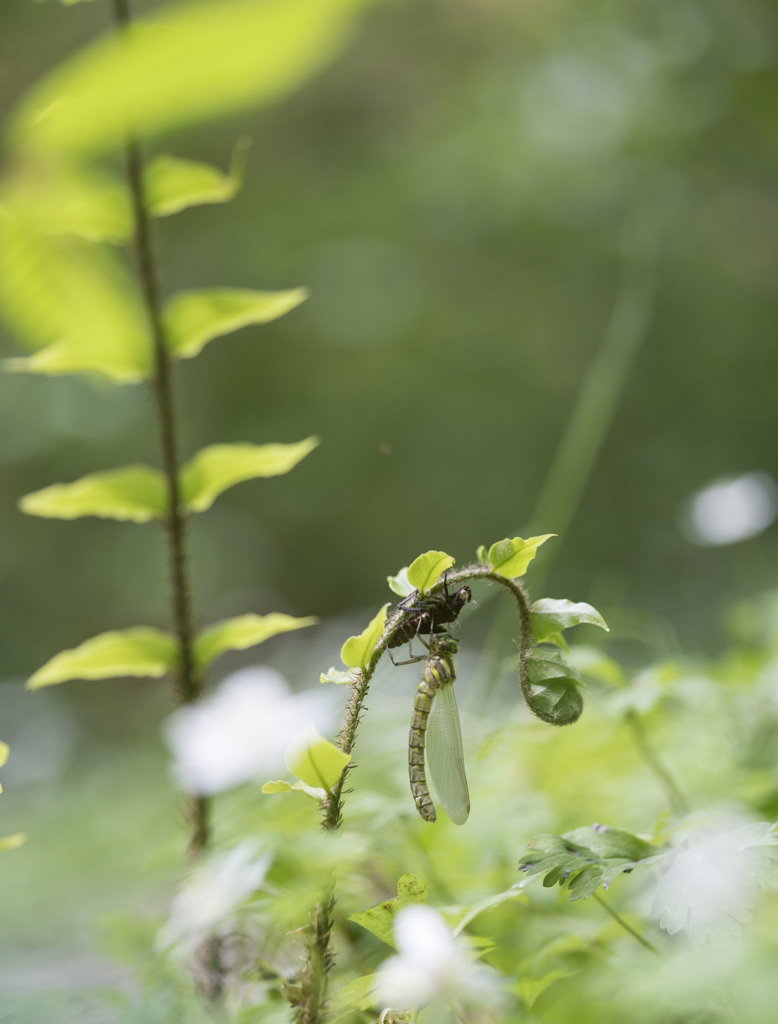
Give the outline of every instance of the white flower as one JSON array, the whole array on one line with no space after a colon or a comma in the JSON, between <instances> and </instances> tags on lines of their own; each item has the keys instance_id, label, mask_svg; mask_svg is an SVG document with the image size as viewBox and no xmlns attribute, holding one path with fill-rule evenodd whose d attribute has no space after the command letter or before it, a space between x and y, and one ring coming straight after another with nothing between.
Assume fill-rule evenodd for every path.
<instances>
[{"instance_id":1,"label":"white flower","mask_svg":"<svg viewBox=\"0 0 778 1024\"><path fill-rule=\"evenodd\" d=\"M755 897L764 885L778 886L778 862L765 847L778 843L778 835L770 823L756 823L738 827L692 833L675 856L671 866L659 883L651 910L652 916L659 918L659 925L672 935L686 928L696 941L704 942L709 937L736 936L739 932L739 924L750 920Z\"/></svg>"},{"instance_id":2,"label":"white flower","mask_svg":"<svg viewBox=\"0 0 778 1024\"><path fill-rule=\"evenodd\" d=\"M399 911L394 923L394 933L399 953L383 963L376 978L375 995L380 1005L408 1009L436 1002L444 1002L455 999L482 1005L500 999L496 972L478 963L466 946L456 939L440 915L427 906L413 905Z\"/></svg>"},{"instance_id":3,"label":"white flower","mask_svg":"<svg viewBox=\"0 0 778 1024\"><path fill-rule=\"evenodd\" d=\"M258 855L256 844L245 842L227 853L212 857L195 868L184 886L174 899L169 919L159 934L157 945L161 948L176 946L185 951L192 950L204 939L213 933L219 925L227 923L243 900L261 886L271 861L270 855Z\"/></svg>"},{"instance_id":4,"label":"white flower","mask_svg":"<svg viewBox=\"0 0 778 1024\"><path fill-rule=\"evenodd\" d=\"M285 748L324 708L322 696L309 693L293 694L282 676L270 668L248 668L228 676L213 694L198 703L181 707L168 718L164 728L166 740L175 758L174 772L183 788L193 793L209 795L254 779L264 778L282 768Z\"/></svg>"}]
</instances>

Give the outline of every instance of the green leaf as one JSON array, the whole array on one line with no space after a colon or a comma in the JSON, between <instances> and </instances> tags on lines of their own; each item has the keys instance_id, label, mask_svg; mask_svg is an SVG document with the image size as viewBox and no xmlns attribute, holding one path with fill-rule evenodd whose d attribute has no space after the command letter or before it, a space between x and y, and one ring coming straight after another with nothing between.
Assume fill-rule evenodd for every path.
<instances>
[{"instance_id":1,"label":"green leaf","mask_svg":"<svg viewBox=\"0 0 778 1024\"><path fill-rule=\"evenodd\" d=\"M527 845L532 854L520 864L520 869L530 875L544 874L543 884L547 887L557 884L568 886L572 900L587 898L602 884L606 889L610 882L621 873L631 871L640 863L644 864L666 855L664 850L630 833L609 826L594 825L559 835L539 835Z\"/></svg>"},{"instance_id":2,"label":"green leaf","mask_svg":"<svg viewBox=\"0 0 778 1024\"><path fill-rule=\"evenodd\" d=\"M523 974L517 979L515 988L517 993L525 1005L530 1010L539 997L555 982L576 976L581 971L576 969L556 968L536 977L529 975Z\"/></svg>"},{"instance_id":3,"label":"green leaf","mask_svg":"<svg viewBox=\"0 0 778 1024\"><path fill-rule=\"evenodd\" d=\"M533 604L530 617L532 634L536 642L546 641L563 630L582 623L595 625L607 631L608 627L601 615L593 606L583 602L576 603L563 599L543 598Z\"/></svg>"},{"instance_id":4,"label":"green leaf","mask_svg":"<svg viewBox=\"0 0 778 1024\"><path fill-rule=\"evenodd\" d=\"M318 438L310 437L302 441L288 444L217 444L202 449L181 469L180 478L183 502L191 512L201 512L209 508L220 494L234 485L251 479L271 477L287 473L320 444Z\"/></svg>"},{"instance_id":5,"label":"green leaf","mask_svg":"<svg viewBox=\"0 0 778 1024\"><path fill-rule=\"evenodd\" d=\"M374 987L378 976L374 974L368 974L356 978L338 990L332 998L332 1011L331 1024L335 1024L347 1016L351 1021L354 1009L370 1011L375 1005ZM395 1018L397 1023L411 1020L410 1016L403 1014ZM384 1018L380 1024L393 1024L389 1019Z\"/></svg>"},{"instance_id":6,"label":"green leaf","mask_svg":"<svg viewBox=\"0 0 778 1024\"><path fill-rule=\"evenodd\" d=\"M4 360L6 370L49 374L95 372L117 383L138 382L150 373L151 349L142 307L126 268L109 248L71 237L47 235L37 231L7 207L0 211L0 302L4 318L20 343L37 350L33 356Z\"/></svg>"},{"instance_id":7,"label":"green leaf","mask_svg":"<svg viewBox=\"0 0 778 1024\"><path fill-rule=\"evenodd\" d=\"M0 766L4 765L7 762L9 754L9 748L7 744L0 740Z\"/></svg>"},{"instance_id":8,"label":"green leaf","mask_svg":"<svg viewBox=\"0 0 778 1024\"><path fill-rule=\"evenodd\" d=\"M195 660L199 667L205 667L227 650L243 650L259 644L276 635L310 626L319 621L314 617L297 618L283 613L271 613L263 616L252 613L221 621L203 630L195 640L194 649Z\"/></svg>"},{"instance_id":9,"label":"green leaf","mask_svg":"<svg viewBox=\"0 0 778 1024\"><path fill-rule=\"evenodd\" d=\"M325 799L327 795L326 789L319 787L313 787L308 785L301 781L291 784L282 780L270 780L262 785L261 790L264 794L277 794L287 792L301 792L319 802Z\"/></svg>"},{"instance_id":10,"label":"green leaf","mask_svg":"<svg viewBox=\"0 0 778 1024\"><path fill-rule=\"evenodd\" d=\"M530 903L527 896L519 887L522 883L518 883L509 889L486 898L471 905L458 908L458 915L453 918L449 917L449 922L455 935L459 934L472 920L483 912L510 901L526 904Z\"/></svg>"},{"instance_id":11,"label":"green leaf","mask_svg":"<svg viewBox=\"0 0 778 1024\"><path fill-rule=\"evenodd\" d=\"M408 578L408 567L404 567L394 576L387 576L387 582L390 588L394 593L403 598L410 595L416 589L410 582Z\"/></svg>"},{"instance_id":12,"label":"green leaf","mask_svg":"<svg viewBox=\"0 0 778 1024\"><path fill-rule=\"evenodd\" d=\"M164 477L159 471L142 465L133 465L114 470L89 475L69 484L55 484L24 496L19 503L20 509L27 514L50 518L73 519L85 516L95 516L142 523L165 517L167 500Z\"/></svg>"},{"instance_id":13,"label":"green leaf","mask_svg":"<svg viewBox=\"0 0 778 1024\"><path fill-rule=\"evenodd\" d=\"M26 840L26 835L23 833L18 833L0 838L0 852L15 849L21 846Z\"/></svg>"},{"instance_id":14,"label":"green leaf","mask_svg":"<svg viewBox=\"0 0 778 1024\"><path fill-rule=\"evenodd\" d=\"M74 679L100 679L131 676L148 677L162 677L175 666L177 655L177 643L172 635L150 627L137 627L126 630L106 632L86 641L76 648L63 651L56 655L38 670L27 682L27 689L32 690Z\"/></svg>"},{"instance_id":15,"label":"green leaf","mask_svg":"<svg viewBox=\"0 0 778 1024\"><path fill-rule=\"evenodd\" d=\"M345 672L334 667L330 667L328 671L320 674L319 679L320 683L334 683L338 685L348 684L352 684L356 681L353 672Z\"/></svg>"},{"instance_id":16,"label":"green leaf","mask_svg":"<svg viewBox=\"0 0 778 1024\"><path fill-rule=\"evenodd\" d=\"M516 578L524 575L530 562L534 559L538 547L556 534L548 534L525 539L518 537L504 539L492 545L489 550L488 557L492 568L500 574L508 578Z\"/></svg>"},{"instance_id":17,"label":"green leaf","mask_svg":"<svg viewBox=\"0 0 778 1024\"><path fill-rule=\"evenodd\" d=\"M297 87L332 59L347 40L355 11L363 4L355 0L223 0L219 3L180 4L133 23L125 32L109 35L74 56L37 85L18 108L11 124L11 144L25 149L66 152L84 157L120 146L131 129L140 130L145 137L251 105L274 102Z\"/></svg>"},{"instance_id":18,"label":"green leaf","mask_svg":"<svg viewBox=\"0 0 778 1024\"><path fill-rule=\"evenodd\" d=\"M407 571L407 577L412 586L419 590L422 594L434 585L440 577L455 562L454 558L444 552L431 550L426 552L419 556L412 562Z\"/></svg>"},{"instance_id":19,"label":"green leaf","mask_svg":"<svg viewBox=\"0 0 778 1024\"><path fill-rule=\"evenodd\" d=\"M351 760L350 755L343 753L339 748L316 732L314 728L309 728L288 750L285 757L285 762L289 770L310 787L321 787L329 793L339 780L345 767Z\"/></svg>"},{"instance_id":20,"label":"green leaf","mask_svg":"<svg viewBox=\"0 0 778 1024\"><path fill-rule=\"evenodd\" d=\"M575 669L565 663L556 653L540 649L534 649L527 659L527 674L530 686L530 693L527 698L530 710L544 721L557 726L572 724L580 717L583 709L583 700L579 690L581 681Z\"/></svg>"},{"instance_id":21,"label":"green leaf","mask_svg":"<svg viewBox=\"0 0 778 1024\"><path fill-rule=\"evenodd\" d=\"M399 910L413 904L427 904L428 884L412 874L405 874L398 880L398 895L349 916L349 920L368 930L390 946L395 949L394 928L394 919Z\"/></svg>"},{"instance_id":22,"label":"green leaf","mask_svg":"<svg viewBox=\"0 0 778 1024\"><path fill-rule=\"evenodd\" d=\"M303 302L309 296L306 288L300 288L284 291L268 292L239 289L224 288L182 293L170 299L164 313L167 342L171 353L178 358L190 358L196 356L209 341L252 324L264 324L279 318Z\"/></svg>"},{"instance_id":23,"label":"green leaf","mask_svg":"<svg viewBox=\"0 0 778 1024\"><path fill-rule=\"evenodd\" d=\"M341 650L341 659L348 668L366 669L375 647L383 632L389 604L385 603L361 634L349 638L344 644Z\"/></svg>"},{"instance_id":24,"label":"green leaf","mask_svg":"<svg viewBox=\"0 0 778 1024\"><path fill-rule=\"evenodd\" d=\"M251 143L249 139L243 138L235 144L230 171L226 174L207 164L181 159L167 155L159 155L148 162L144 169L144 194L151 213L158 217L171 215L196 205L223 203L233 198L243 183L247 151Z\"/></svg>"}]
</instances>

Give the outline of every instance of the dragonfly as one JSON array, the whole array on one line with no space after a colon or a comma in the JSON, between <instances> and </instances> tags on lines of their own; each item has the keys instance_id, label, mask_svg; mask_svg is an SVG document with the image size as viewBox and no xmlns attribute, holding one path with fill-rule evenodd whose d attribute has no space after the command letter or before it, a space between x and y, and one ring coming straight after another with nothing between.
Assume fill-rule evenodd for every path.
<instances>
[{"instance_id":1,"label":"dragonfly","mask_svg":"<svg viewBox=\"0 0 778 1024\"><path fill-rule=\"evenodd\" d=\"M427 783L425 760L441 804L454 824L464 824L470 813L470 799L465 769L460 720L454 692L456 640L448 635L442 637L431 635L429 643L420 638L428 649L427 655L415 657L409 661L425 661L424 673L416 692L409 736L409 771L411 790L418 812L424 820L434 822L437 816Z\"/></svg>"},{"instance_id":2,"label":"dragonfly","mask_svg":"<svg viewBox=\"0 0 778 1024\"><path fill-rule=\"evenodd\" d=\"M432 634L448 633L447 624L454 622L465 605L471 600L472 594L469 586L463 585L452 593L448 591L447 581L444 576L444 591L421 597L417 589L398 604L398 611L404 613L406 617L400 628L396 631L388 645L389 649L398 647L407 642L410 648L411 641L422 634Z\"/></svg>"}]
</instances>

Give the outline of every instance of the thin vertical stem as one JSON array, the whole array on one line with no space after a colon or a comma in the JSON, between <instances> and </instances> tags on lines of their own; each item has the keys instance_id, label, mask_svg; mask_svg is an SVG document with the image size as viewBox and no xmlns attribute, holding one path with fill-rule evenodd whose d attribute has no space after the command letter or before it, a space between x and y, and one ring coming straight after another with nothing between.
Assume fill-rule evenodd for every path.
<instances>
[{"instance_id":1,"label":"thin vertical stem","mask_svg":"<svg viewBox=\"0 0 778 1024\"><path fill-rule=\"evenodd\" d=\"M633 735L637 747L642 757L657 777L665 792L674 813L681 816L689 813L689 807L687 801L669 770L665 766L649 740L640 717L634 711L630 711L625 715L625 720Z\"/></svg>"},{"instance_id":2,"label":"thin vertical stem","mask_svg":"<svg viewBox=\"0 0 778 1024\"><path fill-rule=\"evenodd\" d=\"M159 285L152 244L150 219L144 192L142 155L136 135L131 130L125 142L125 163L134 223L133 240L138 276L151 337L153 358L153 374L151 384L156 409L161 461L167 492L167 513L165 521L171 583L172 615L178 641L178 666L173 682L175 696L179 704L189 703L199 696L203 681L194 659L194 628L186 542L186 515L182 504L178 472L179 462L175 404L171 362L166 344ZM208 843L208 801L190 797L186 811L192 829L189 847L189 857L196 859ZM120 30L126 32L131 20L129 0L114 0L115 21Z\"/></svg>"}]
</instances>

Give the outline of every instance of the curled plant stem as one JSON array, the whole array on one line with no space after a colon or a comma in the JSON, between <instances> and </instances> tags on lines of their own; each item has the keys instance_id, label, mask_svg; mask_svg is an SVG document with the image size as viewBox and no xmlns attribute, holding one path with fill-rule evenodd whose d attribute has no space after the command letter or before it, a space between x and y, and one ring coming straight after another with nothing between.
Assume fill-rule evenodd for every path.
<instances>
[{"instance_id":1,"label":"curled plant stem","mask_svg":"<svg viewBox=\"0 0 778 1024\"><path fill-rule=\"evenodd\" d=\"M675 814L682 816L689 813L689 806L684 796L672 775L662 762L649 740L640 717L633 711L629 711L625 716L625 720L632 733L637 747L642 757L658 779Z\"/></svg>"},{"instance_id":2,"label":"curled plant stem","mask_svg":"<svg viewBox=\"0 0 778 1024\"><path fill-rule=\"evenodd\" d=\"M594 891L593 895L596 900L619 925L642 945L657 956L662 957L662 953L615 911L599 892Z\"/></svg>"},{"instance_id":3,"label":"curled plant stem","mask_svg":"<svg viewBox=\"0 0 778 1024\"><path fill-rule=\"evenodd\" d=\"M334 894L332 890L315 906L306 944L306 959L302 976L302 997L294 1024L318 1024L323 1018L326 995L327 974L331 966L332 956L330 949ZM380 659L387 649L392 638L408 619L408 613L399 608L387 623L382 636L376 645L366 667L356 673L338 742L342 753L351 754L355 745L357 732L369 686ZM523 588L515 582L486 567L480 565L465 568L447 575L447 584L460 585L469 580L484 580L502 585L512 593L517 603L520 623L519 658L519 679L525 698L530 691L526 668L526 659L532 646L529 603ZM324 830L337 830L342 822L344 786L352 764L348 764L329 794L324 806L322 824ZM431 594L441 591L445 585L441 582L430 589Z\"/></svg>"}]
</instances>

